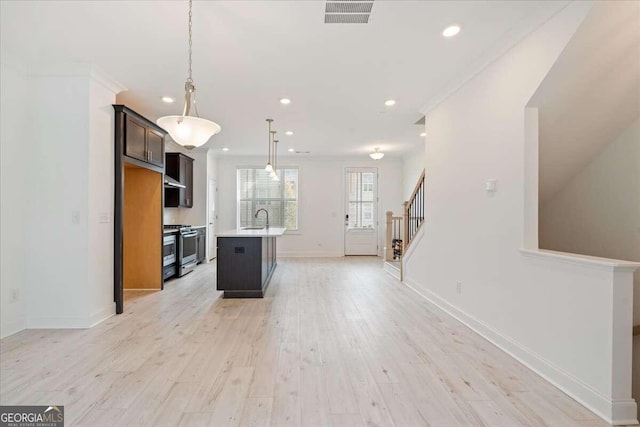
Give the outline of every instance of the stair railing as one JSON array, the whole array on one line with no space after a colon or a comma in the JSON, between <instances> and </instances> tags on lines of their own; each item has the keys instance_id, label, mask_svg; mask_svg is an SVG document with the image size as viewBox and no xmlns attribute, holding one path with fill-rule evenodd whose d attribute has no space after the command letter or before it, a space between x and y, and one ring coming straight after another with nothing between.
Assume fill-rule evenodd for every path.
<instances>
[{"instance_id":1,"label":"stair railing","mask_svg":"<svg viewBox=\"0 0 640 427\"><path fill-rule=\"evenodd\" d=\"M401 280L403 280L403 267L402 258L424 221L425 170L423 170L413 191L408 201L404 202L403 211L403 216L394 216L391 211L386 212L386 239L385 262L400 261L400 272Z\"/></svg>"},{"instance_id":2,"label":"stair railing","mask_svg":"<svg viewBox=\"0 0 640 427\"><path fill-rule=\"evenodd\" d=\"M387 210L386 215L386 242L385 261L390 262L399 261L402 255L404 226L403 227L404 216L393 216L393 212Z\"/></svg>"},{"instance_id":3,"label":"stair railing","mask_svg":"<svg viewBox=\"0 0 640 427\"><path fill-rule=\"evenodd\" d=\"M414 189L409 200L404 203L404 225L405 229L404 236L405 241L404 252L406 252L421 226L424 221L424 195L425 171L423 170Z\"/></svg>"}]
</instances>

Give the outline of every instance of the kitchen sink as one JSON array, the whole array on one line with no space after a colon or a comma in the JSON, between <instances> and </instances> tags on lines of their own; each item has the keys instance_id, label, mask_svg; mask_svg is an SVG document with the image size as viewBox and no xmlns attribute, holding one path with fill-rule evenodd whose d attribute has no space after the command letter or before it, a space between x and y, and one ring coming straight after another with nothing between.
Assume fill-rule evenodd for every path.
<instances>
[{"instance_id":1,"label":"kitchen sink","mask_svg":"<svg viewBox=\"0 0 640 427\"><path fill-rule=\"evenodd\" d=\"M266 228L264 227L243 227L240 229L245 230L262 230Z\"/></svg>"}]
</instances>

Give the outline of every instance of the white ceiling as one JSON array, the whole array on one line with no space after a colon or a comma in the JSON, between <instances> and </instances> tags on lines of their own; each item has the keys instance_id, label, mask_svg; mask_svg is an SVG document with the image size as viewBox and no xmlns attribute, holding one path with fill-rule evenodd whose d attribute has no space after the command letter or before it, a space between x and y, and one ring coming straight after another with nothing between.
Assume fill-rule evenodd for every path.
<instances>
[{"instance_id":1,"label":"white ceiling","mask_svg":"<svg viewBox=\"0 0 640 427\"><path fill-rule=\"evenodd\" d=\"M597 2L574 35L528 104L539 108L539 145L540 167L539 198L541 203L547 202L640 116L640 2Z\"/></svg>"},{"instance_id":2,"label":"white ceiling","mask_svg":"<svg viewBox=\"0 0 640 427\"><path fill-rule=\"evenodd\" d=\"M281 150L291 147L321 155L364 154L377 146L390 155L405 153L422 143L422 128L413 124L421 117L420 108L450 88L456 78L473 74L483 58L513 42L513 32L535 17L553 14L567 2L529 1L375 1L369 24L323 24L325 1L194 1L194 72L200 116L219 122L223 130L206 145L216 148L231 147L229 154L262 154L267 148L265 117L275 118L275 128L280 131ZM73 61L90 62L130 89L118 98L152 119L181 111L180 98L186 76L187 1L1 1L0 6L1 32L0 47L30 64ZM452 22L462 26L462 32L452 40L441 37L442 30ZM160 102L163 95L174 96L178 101L170 106ZM394 108L386 108L383 102L390 97L398 101ZM277 101L286 95L293 103L285 107ZM295 134L289 138L282 133L290 128Z\"/></svg>"}]
</instances>

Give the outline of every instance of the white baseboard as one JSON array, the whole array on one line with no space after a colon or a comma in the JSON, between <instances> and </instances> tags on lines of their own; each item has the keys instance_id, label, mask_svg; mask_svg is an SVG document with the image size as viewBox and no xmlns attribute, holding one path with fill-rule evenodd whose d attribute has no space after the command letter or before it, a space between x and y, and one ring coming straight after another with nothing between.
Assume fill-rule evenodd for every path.
<instances>
[{"instance_id":1,"label":"white baseboard","mask_svg":"<svg viewBox=\"0 0 640 427\"><path fill-rule=\"evenodd\" d=\"M285 251L277 253L277 257L290 258L296 258L294 257L305 258L318 257L322 258L329 257L343 257L344 253L333 251Z\"/></svg>"},{"instance_id":2,"label":"white baseboard","mask_svg":"<svg viewBox=\"0 0 640 427\"><path fill-rule=\"evenodd\" d=\"M400 268L388 262L384 262L384 263L383 267L385 272L386 272L396 279L400 280L401 276L400 272Z\"/></svg>"},{"instance_id":3,"label":"white baseboard","mask_svg":"<svg viewBox=\"0 0 640 427\"><path fill-rule=\"evenodd\" d=\"M634 399L617 399L612 401L612 419L614 422L607 420L609 422L615 425L634 425L638 424L637 415L637 404Z\"/></svg>"},{"instance_id":4,"label":"white baseboard","mask_svg":"<svg viewBox=\"0 0 640 427\"><path fill-rule=\"evenodd\" d=\"M4 338L24 330L26 326L26 322L24 318L20 318L12 322L8 322L5 324L3 324L0 333L0 339Z\"/></svg>"},{"instance_id":5,"label":"white baseboard","mask_svg":"<svg viewBox=\"0 0 640 427\"><path fill-rule=\"evenodd\" d=\"M96 311L87 317L80 316L72 317L32 317L27 319L27 329L86 329L95 326L115 314L115 302L110 302L104 307Z\"/></svg>"},{"instance_id":6,"label":"white baseboard","mask_svg":"<svg viewBox=\"0 0 640 427\"><path fill-rule=\"evenodd\" d=\"M89 327L93 327L116 314L116 306L115 302L111 302L101 309L91 314L89 321Z\"/></svg>"},{"instance_id":7,"label":"white baseboard","mask_svg":"<svg viewBox=\"0 0 640 427\"><path fill-rule=\"evenodd\" d=\"M633 399L627 400L613 401L609 398L582 381L511 338L504 335L490 326L459 309L429 290L421 289L420 285L411 279L405 277L404 284L425 299L437 309L455 318L498 347L519 361L562 391L570 396L610 424L617 425L636 424L637 408L636 403Z\"/></svg>"},{"instance_id":8,"label":"white baseboard","mask_svg":"<svg viewBox=\"0 0 640 427\"><path fill-rule=\"evenodd\" d=\"M88 326L88 319L85 317L31 317L27 319L27 329L86 329Z\"/></svg>"}]
</instances>

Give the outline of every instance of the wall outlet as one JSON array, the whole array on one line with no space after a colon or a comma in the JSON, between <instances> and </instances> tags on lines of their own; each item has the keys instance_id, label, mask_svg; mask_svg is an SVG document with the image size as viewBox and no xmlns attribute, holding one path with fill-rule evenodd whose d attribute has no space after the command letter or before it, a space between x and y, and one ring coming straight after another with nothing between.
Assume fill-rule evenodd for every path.
<instances>
[{"instance_id":1,"label":"wall outlet","mask_svg":"<svg viewBox=\"0 0 640 427\"><path fill-rule=\"evenodd\" d=\"M458 294L461 294L462 292L462 282L456 282L456 290Z\"/></svg>"},{"instance_id":2,"label":"wall outlet","mask_svg":"<svg viewBox=\"0 0 640 427\"><path fill-rule=\"evenodd\" d=\"M111 221L111 212L102 212L100 213L99 214L99 219L98 217L99 223L110 223Z\"/></svg>"},{"instance_id":3,"label":"wall outlet","mask_svg":"<svg viewBox=\"0 0 640 427\"><path fill-rule=\"evenodd\" d=\"M13 303L17 302L19 298L19 289L15 288L12 288L10 294L10 302Z\"/></svg>"}]
</instances>

